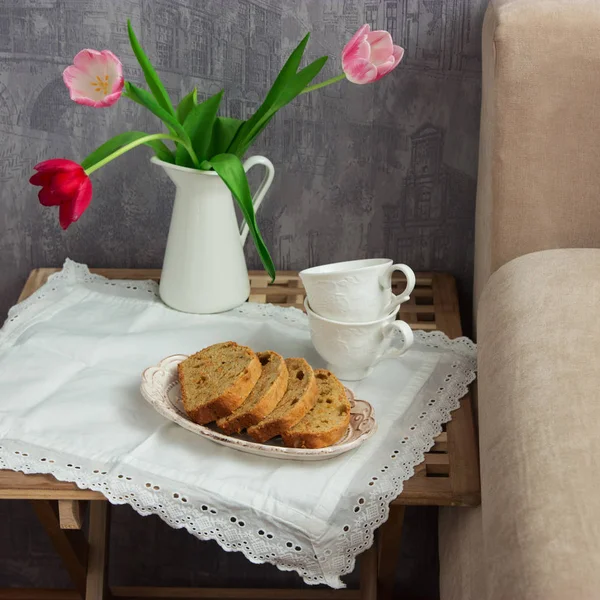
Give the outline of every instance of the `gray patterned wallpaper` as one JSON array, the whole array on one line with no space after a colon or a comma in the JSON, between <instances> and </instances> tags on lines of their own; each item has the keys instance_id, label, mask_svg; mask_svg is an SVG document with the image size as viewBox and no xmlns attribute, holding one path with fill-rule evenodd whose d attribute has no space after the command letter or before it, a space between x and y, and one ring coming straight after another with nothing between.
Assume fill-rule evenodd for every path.
<instances>
[{"instance_id":1,"label":"gray patterned wallpaper","mask_svg":"<svg viewBox=\"0 0 600 600\"><path fill-rule=\"evenodd\" d=\"M66 256L96 266L161 266L174 191L166 176L148 163L148 149L138 149L93 175L93 204L80 221L63 233L54 210L40 207L28 179L36 162L53 156L79 159L103 141L126 128L159 131L160 123L140 107L123 98L113 108L95 109L71 103L60 73L82 47L111 48L125 64L126 77L139 84L144 81L129 47L125 25L129 16L174 99L198 85L201 98L226 88L226 114L245 118L259 104L287 54L307 31L311 31L310 58L325 54L333 58L326 67L326 76L340 73L339 51L362 22L390 30L396 42L406 48L406 58L394 72L376 84L360 87L346 82L303 96L281 112L251 151L269 156L278 168L275 183L258 217L278 269L295 269L335 260L386 256L408 263L415 269L451 270L467 288L471 277L480 89L480 32L484 0L0 0L0 272L2 276L0 315L14 302L29 270L34 266L61 265ZM247 247L250 267L260 266L251 242Z\"/></svg>"},{"instance_id":2,"label":"gray patterned wallpaper","mask_svg":"<svg viewBox=\"0 0 600 600\"><path fill-rule=\"evenodd\" d=\"M60 229L55 211L38 206L35 189L27 183L34 163L54 156L79 160L107 138L127 128L156 132L161 124L125 98L111 108L97 110L71 103L60 74L82 47L113 50L125 64L126 78L140 85L144 81L127 42L126 21L129 17L174 100L197 85L200 98L226 89L225 115L244 118L258 106L287 54L307 31L313 32L308 53L311 59L324 54L334 57L326 67L326 77L340 72L339 50L363 22L388 30L407 53L399 68L380 82L366 87L344 83L304 96L280 113L250 153L266 154L276 165L277 177L258 218L278 269L297 269L320 263L357 258L387 256L420 269L448 270L457 276L463 290L469 290L471 281L480 93L480 34L485 0L0 0L0 318L16 299L29 270L37 266L59 266L66 257L95 266L160 267L174 193L166 176L148 162L148 150L138 149L93 175L94 197L89 211L65 233ZM39 580L39 561L30 560L21 570L18 562L0 566L0 579L15 577L23 586ZM38 536L27 514L9 522L9 538ZM182 535L172 538L162 530L164 548L175 548ZM249 266L260 267L251 242L247 246ZM0 520L4 529L11 512L0 502ZM133 541L119 553L124 558L134 549Z\"/></svg>"}]
</instances>

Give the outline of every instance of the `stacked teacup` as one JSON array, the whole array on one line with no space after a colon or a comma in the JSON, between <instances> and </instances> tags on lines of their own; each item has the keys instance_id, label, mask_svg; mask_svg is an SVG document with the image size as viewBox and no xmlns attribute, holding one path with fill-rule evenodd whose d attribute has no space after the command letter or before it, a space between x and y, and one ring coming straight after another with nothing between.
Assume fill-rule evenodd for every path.
<instances>
[{"instance_id":1,"label":"stacked teacup","mask_svg":"<svg viewBox=\"0 0 600 600\"><path fill-rule=\"evenodd\" d=\"M415 273L405 264L393 264L393 260L381 258L343 262L314 267L299 273L306 291L305 309L309 318L312 341L317 351L327 363L327 368L343 380L356 381L367 377L381 360L402 355L413 343L413 334L409 324L396 318L401 304L408 300L415 285ZM394 295L392 291L392 276L395 271L401 271L408 281L402 294ZM392 342L398 332L402 333L403 339L399 347L392 347Z\"/></svg>"}]
</instances>

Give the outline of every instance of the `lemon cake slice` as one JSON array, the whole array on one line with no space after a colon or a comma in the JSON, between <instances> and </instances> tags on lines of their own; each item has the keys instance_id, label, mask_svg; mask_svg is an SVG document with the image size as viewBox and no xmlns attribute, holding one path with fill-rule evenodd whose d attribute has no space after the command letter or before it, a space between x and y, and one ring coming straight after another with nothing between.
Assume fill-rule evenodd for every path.
<instances>
[{"instance_id":1,"label":"lemon cake slice","mask_svg":"<svg viewBox=\"0 0 600 600\"><path fill-rule=\"evenodd\" d=\"M320 369L315 371L315 375L318 392L318 397L314 408L296 425L281 433L286 446L298 448L307 448L316 449L326 447L336 443L343 436L347 429L350 421L350 412L351 408L344 387L332 373L326 370Z\"/></svg>"},{"instance_id":2,"label":"lemon cake slice","mask_svg":"<svg viewBox=\"0 0 600 600\"><path fill-rule=\"evenodd\" d=\"M225 342L210 346L182 361L178 366L178 374L181 387L183 406L190 419L199 424L205 424L230 414L240 406L246 399L261 375L262 369L259 359L251 349L233 342Z\"/></svg>"},{"instance_id":3,"label":"lemon cake slice","mask_svg":"<svg viewBox=\"0 0 600 600\"><path fill-rule=\"evenodd\" d=\"M309 364L303 358L289 358L284 361L289 373L287 389L283 397L275 409L260 422L247 430L248 434L255 440L262 443L278 435L297 424L315 405L318 393L313 370Z\"/></svg>"},{"instance_id":4,"label":"lemon cake slice","mask_svg":"<svg viewBox=\"0 0 600 600\"><path fill-rule=\"evenodd\" d=\"M230 415L217 420L217 424L225 433L230 434L238 433L244 429L257 424L274 410L285 394L288 384L288 370L284 360L280 355L272 351L256 353L262 366L262 374L246 401Z\"/></svg>"}]
</instances>

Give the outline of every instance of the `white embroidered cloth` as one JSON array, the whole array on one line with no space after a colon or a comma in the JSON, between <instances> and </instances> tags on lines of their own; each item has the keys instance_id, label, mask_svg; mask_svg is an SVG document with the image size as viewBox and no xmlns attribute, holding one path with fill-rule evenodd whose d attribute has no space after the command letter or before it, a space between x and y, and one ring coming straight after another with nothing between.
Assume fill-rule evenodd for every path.
<instances>
[{"instance_id":1,"label":"white embroidered cloth","mask_svg":"<svg viewBox=\"0 0 600 600\"><path fill-rule=\"evenodd\" d=\"M315 367L324 366L311 344L305 314L295 309L250 303L221 315L190 315L171 310L159 301L155 282L110 281L90 273L86 267L67 260L62 271L26 301L14 307L0 333L0 468L47 474L102 493L114 504L130 504L140 515L156 514L174 528L182 528L201 539L214 539L227 551L241 551L253 563L269 562L284 570L296 570L307 583L343 587L340 576L352 571L356 556L372 544L374 530L388 518L389 504L401 491L403 482L410 477L476 375L476 348L466 337L451 341L441 333L416 332L414 347L400 359L383 360L368 379L347 384L357 396L373 404L379 431L359 449L326 461L305 463L252 456L212 443L162 418L143 399L139 391L141 371L169 355L194 352L212 343L231 339L259 350L272 349L286 356L304 356Z\"/></svg>"}]
</instances>

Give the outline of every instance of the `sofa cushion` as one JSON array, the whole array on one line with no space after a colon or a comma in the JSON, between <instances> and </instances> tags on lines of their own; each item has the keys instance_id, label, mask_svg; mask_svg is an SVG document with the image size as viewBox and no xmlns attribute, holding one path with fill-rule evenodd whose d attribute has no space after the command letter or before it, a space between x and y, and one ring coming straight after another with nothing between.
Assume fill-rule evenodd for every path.
<instances>
[{"instance_id":1,"label":"sofa cushion","mask_svg":"<svg viewBox=\"0 0 600 600\"><path fill-rule=\"evenodd\" d=\"M505 263L524 254L547 249L600 246L600 113L598 102L600 95L600 3L596 0L491 0L487 11L483 31L483 82L477 206L475 276L475 295L477 299L489 276Z\"/></svg>"},{"instance_id":2,"label":"sofa cushion","mask_svg":"<svg viewBox=\"0 0 600 600\"><path fill-rule=\"evenodd\" d=\"M482 295L478 316L479 348L479 411L482 484L482 519L488 600L596 600L600 593L600 250L568 249L537 252L515 259L498 270L490 279Z\"/></svg>"}]
</instances>

